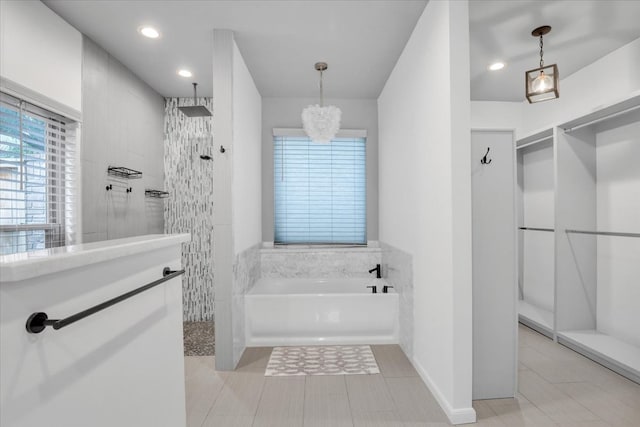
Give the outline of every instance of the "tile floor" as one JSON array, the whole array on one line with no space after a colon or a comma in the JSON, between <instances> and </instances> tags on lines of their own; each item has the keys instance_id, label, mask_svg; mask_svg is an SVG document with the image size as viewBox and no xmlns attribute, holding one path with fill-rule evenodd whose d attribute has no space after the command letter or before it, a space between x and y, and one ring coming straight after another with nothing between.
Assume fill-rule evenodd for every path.
<instances>
[{"instance_id":1,"label":"tile floor","mask_svg":"<svg viewBox=\"0 0 640 427\"><path fill-rule=\"evenodd\" d=\"M449 425L444 414L398 346L371 346L382 373L375 375L280 377L263 377L271 348L248 348L235 372L215 372L212 356L185 356L188 427L272 426L276 427L297 426L367 426L440 427ZM630 381L521 325L520 340L519 392L516 399L474 401L479 426L512 427L524 426L611 427L640 427L640 386Z\"/></svg>"}]
</instances>

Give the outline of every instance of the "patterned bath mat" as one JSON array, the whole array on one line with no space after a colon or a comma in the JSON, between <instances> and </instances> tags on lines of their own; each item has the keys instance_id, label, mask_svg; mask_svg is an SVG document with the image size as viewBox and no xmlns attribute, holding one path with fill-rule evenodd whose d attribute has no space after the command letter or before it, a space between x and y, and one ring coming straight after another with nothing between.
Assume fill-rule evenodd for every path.
<instances>
[{"instance_id":1,"label":"patterned bath mat","mask_svg":"<svg viewBox=\"0 0 640 427\"><path fill-rule=\"evenodd\" d=\"M380 373L377 363L369 345L360 346L313 346L291 347L274 347L265 372L265 376L289 376L312 375L349 375L376 374Z\"/></svg>"}]
</instances>

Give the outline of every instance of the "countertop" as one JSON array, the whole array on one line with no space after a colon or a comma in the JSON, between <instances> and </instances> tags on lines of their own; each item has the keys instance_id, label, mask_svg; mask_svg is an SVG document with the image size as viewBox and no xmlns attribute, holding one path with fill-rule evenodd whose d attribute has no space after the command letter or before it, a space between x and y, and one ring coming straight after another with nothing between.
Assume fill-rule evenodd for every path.
<instances>
[{"instance_id":1,"label":"countertop","mask_svg":"<svg viewBox=\"0 0 640 427\"><path fill-rule=\"evenodd\" d=\"M127 256L159 249L189 241L190 234L157 234L153 235L147 235L53 248L29 252L0 256L0 279L2 283L19 281L106 261L120 257Z\"/></svg>"}]
</instances>

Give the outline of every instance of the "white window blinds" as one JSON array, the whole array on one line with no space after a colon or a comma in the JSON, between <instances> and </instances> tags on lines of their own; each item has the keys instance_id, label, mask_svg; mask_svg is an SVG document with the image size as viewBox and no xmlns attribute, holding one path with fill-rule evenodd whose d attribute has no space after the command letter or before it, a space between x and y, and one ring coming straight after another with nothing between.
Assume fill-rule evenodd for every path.
<instances>
[{"instance_id":1,"label":"white window blinds","mask_svg":"<svg viewBox=\"0 0 640 427\"><path fill-rule=\"evenodd\" d=\"M353 137L337 137L328 144L315 143L305 136L277 135L274 129L274 155L275 227L274 244L366 244L366 138L361 136Z\"/></svg>"},{"instance_id":2,"label":"white window blinds","mask_svg":"<svg viewBox=\"0 0 640 427\"><path fill-rule=\"evenodd\" d=\"M9 254L65 245L68 235L72 232L76 182L76 165L74 129L76 124L64 118L3 93L0 98L0 254Z\"/></svg>"}]
</instances>

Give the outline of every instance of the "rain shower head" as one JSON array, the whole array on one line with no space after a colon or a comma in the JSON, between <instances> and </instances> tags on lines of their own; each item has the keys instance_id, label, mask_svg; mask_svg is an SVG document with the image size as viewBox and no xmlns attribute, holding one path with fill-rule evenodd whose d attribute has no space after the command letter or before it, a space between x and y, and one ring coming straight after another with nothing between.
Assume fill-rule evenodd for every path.
<instances>
[{"instance_id":1,"label":"rain shower head","mask_svg":"<svg viewBox=\"0 0 640 427\"><path fill-rule=\"evenodd\" d=\"M209 117L213 115L206 107L201 105L197 105L197 83L193 83L194 93L194 106L182 106L177 108L188 117Z\"/></svg>"}]
</instances>

